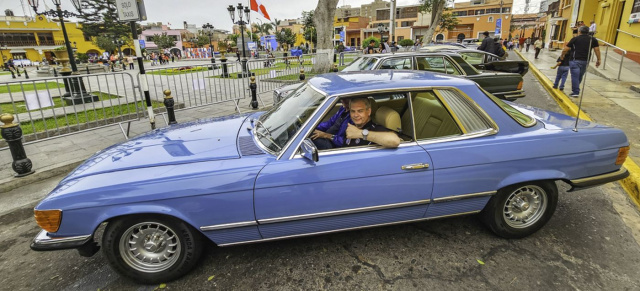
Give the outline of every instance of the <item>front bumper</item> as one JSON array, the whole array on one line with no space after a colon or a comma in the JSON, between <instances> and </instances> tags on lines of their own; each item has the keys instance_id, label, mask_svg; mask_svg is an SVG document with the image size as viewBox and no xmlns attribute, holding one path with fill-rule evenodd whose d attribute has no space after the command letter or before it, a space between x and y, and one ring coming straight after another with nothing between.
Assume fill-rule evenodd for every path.
<instances>
[{"instance_id":1,"label":"front bumper","mask_svg":"<svg viewBox=\"0 0 640 291\"><path fill-rule=\"evenodd\" d=\"M601 185L623 179L628 177L629 173L626 168L622 167L618 170L610 173L594 176L572 180L569 180L569 183L572 187L569 192L577 190L580 190Z\"/></svg>"},{"instance_id":2,"label":"front bumper","mask_svg":"<svg viewBox=\"0 0 640 291\"><path fill-rule=\"evenodd\" d=\"M59 250L80 248L93 243L93 235L88 235L69 237L55 238L49 237L47 231L41 230L37 236L33 240L30 246L31 249L37 251L46 251Z\"/></svg>"}]
</instances>

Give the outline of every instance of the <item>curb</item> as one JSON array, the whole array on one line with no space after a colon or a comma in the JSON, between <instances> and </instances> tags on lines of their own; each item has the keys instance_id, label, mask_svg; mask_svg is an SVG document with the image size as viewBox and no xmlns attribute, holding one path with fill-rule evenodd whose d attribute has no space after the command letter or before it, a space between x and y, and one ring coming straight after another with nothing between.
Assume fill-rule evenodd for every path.
<instances>
[{"instance_id":1,"label":"curb","mask_svg":"<svg viewBox=\"0 0 640 291\"><path fill-rule=\"evenodd\" d=\"M538 80L549 94L553 97L560 107L569 115L574 117L579 113L582 120L593 121L588 114L583 111L578 109L578 107L564 92L554 89L550 79L548 79L534 64L530 62L529 68L534 74ZM627 158L623 165L630 173L629 177L622 180L618 181L639 210L640 208L640 168L631 158ZM526 59L521 53L516 50L516 54L522 59Z\"/></svg>"},{"instance_id":2,"label":"curb","mask_svg":"<svg viewBox=\"0 0 640 291\"><path fill-rule=\"evenodd\" d=\"M0 180L0 193L5 193L20 187L46 179L63 174L68 174L72 170L82 163L86 159L82 159L63 164L54 165L44 168L35 170L33 174L19 178L11 177Z\"/></svg>"}]
</instances>

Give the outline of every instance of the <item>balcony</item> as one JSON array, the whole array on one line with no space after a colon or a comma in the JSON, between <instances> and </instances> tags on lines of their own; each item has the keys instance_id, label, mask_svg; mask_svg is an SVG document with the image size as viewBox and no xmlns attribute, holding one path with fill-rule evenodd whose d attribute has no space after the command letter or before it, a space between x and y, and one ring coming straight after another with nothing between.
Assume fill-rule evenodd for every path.
<instances>
[{"instance_id":1,"label":"balcony","mask_svg":"<svg viewBox=\"0 0 640 291\"><path fill-rule=\"evenodd\" d=\"M6 41L0 41L0 45L10 47L18 47L41 46L62 46L66 43L62 40L41 40L39 45L36 41L10 41L4 40Z\"/></svg>"}]
</instances>

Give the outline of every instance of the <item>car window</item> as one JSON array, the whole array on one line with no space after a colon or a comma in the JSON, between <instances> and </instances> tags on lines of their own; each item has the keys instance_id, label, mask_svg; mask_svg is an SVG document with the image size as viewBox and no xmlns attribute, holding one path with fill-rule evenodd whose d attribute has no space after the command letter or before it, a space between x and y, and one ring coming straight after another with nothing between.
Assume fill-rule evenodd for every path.
<instances>
[{"instance_id":1,"label":"car window","mask_svg":"<svg viewBox=\"0 0 640 291\"><path fill-rule=\"evenodd\" d=\"M254 122L254 132L260 142L266 147L274 152L280 152L317 108L325 100L326 96L317 91L307 84L297 89L281 102L277 104L270 110L261 116L258 121Z\"/></svg>"},{"instance_id":2,"label":"car window","mask_svg":"<svg viewBox=\"0 0 640 291\"><path fill-rule=\"evenodd\" d=\"M420 56L416 58L418 70L427 71L450 74L455 75L460 75L460 72L456 68L449 60L444 58L441 56Z\"/></svg>"},{"instance_id":3,"label":"car window","mask_svg":"<svg viewBox=\"0 0 640 291\"><path fill-rule=\"evenodd\" d=\"M371 107L371 113L370 117L373 122L397 133L404 142L415 141L412 137L413 131L411 122L405 125L401 117L406 112L407 116L411 116L408 109L408 98L409 94L406 92L395 92L391 93L369 94L361 96L352 96L342 98L347 99L363 97L368 99ZM341 106L341 99L337 99L333 105L326 111L321 120L328 123L316 125L316 130L320 130L321 127L327 129L322 132L337 135L344 134L338 130L341 126L335 126L329 121L334 120L339 120L337 115ZM347 147L336 146L333 139L331 142L334 143L330 149L321 145L324 141L313 140L320 151L337 150L344 149ZM308 137L313 139L314 131L312 131ZM347 140L344 135L341 141Z\"/></svg>"},{"instance_id":4,"label":"car window","mask_svg":"<svg viewBox=\"0 0 640 291\"><path fill-rule=\"evenodd\" d=\"M405 57L401 58L394 58L388 59L383 61L380 67L380 69L413 69L412 62L412 58L410 57Z\"/></svg>"},{"instance_id":5,"label":"car window","mask_svg":"<svg viewBox=\"0 0 640 291\"><path fill-rule=\"evenodd\" d=\"M464 134L471 134L497 128L497 126L489 117L475 102L459 91L454 89L438 89L436 92L447 106L453 116L461 127Z\"/></svg>"},{"instance_id":6,"label":"car window","mask_svg":"<svg viewBox=\"0 0 640 291\"><path fill-rule=\"evenodd\" d=\"M457 63L467 76L470 76L480 74L475 68L460 56L456 55L451 55L450 57Z\"/></svg>"},{"instance_id":7,"label":"car window","mask_svg":"<svg viewBox=\"0 0 640 291\"><path fill-rule=\"evenodd\" d=\"M461 52L460 54L464 60L465 60L470 64L474 65L476 64L480 64L484 63L484 54L480 53L472 52Z\"/></svg>"},{"instance_id":8,"label":"car window","mask_svg":"<svg viewBox=\"0 0 640 291\"><path fill-rule=\"evenodd\" d=\"M433 91L428 91L424 92L416 92L411 94L411 102L413 115L413 119L415 126L415 136L417 140L429 139L455 135L461 135L462 131L450 113L437 97ZM406 113L402 116L403 128L411 128L411 115Z\"/></svg>"},{"instance_id":9,"label":"car window","mask_svg":"<svg viewBox=\"0 0 640 291\"><path fill-rule=\"evenodd\" d=\"M524 127L530 127L536 124L536 120L533 118L523 113L516 109L497 97L481 88L482 91L504 111L512 118L517 122Z\"/></svg>"},{"instance_id":10,"label":"car window","mask_svg":"<svg viewBox=\"0 0 640 291\"><path fill-rule=\"evenodd\" d=\"M360 57L355 60L341 71L343 72L356 71L371 70L374 68L373 67L378 60L378 58L366 57Z\"/></svg>"}]
</instances>

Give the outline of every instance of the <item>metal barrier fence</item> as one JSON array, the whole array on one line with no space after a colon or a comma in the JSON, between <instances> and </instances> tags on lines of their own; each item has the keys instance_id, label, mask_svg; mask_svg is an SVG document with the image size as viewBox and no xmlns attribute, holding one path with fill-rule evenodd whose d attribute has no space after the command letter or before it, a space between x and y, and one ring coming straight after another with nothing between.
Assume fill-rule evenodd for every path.
<instances>
[{"instance_id":1,"label":"metal barrier fence","mask_svg":"<svg viewBox=\"0 0 640 291\"><path fill-rule=\"evenodd\" d=\"M305 74L309 74L318 57L318 54L310 54L297 57L263 58L265 59L253 59L247 63L248 70L255 76L257 84L257 92L262 93L272 91L284 85L299 82L299 78L301 70L304 70Z\"/></svg>"},{"instance_id":2,"label":"metal barrier fence","mask_svg":"<svg viewBox=\"0 0 640 291\"><path fill-rule=\"evenodd\" d=\"M7 113L14 114L15 122L20 124L24 134L25 143L30 143L45 139L63 136L119 123L123 131L122 123L139 120L143 113L144 104L140 103L135 90L136 85L132 76L125 73L105 73L89 75L45 78L34 80L8 82L0 84L0 114ZM6 142L0 140L0 149L6 148Z\"/></svg>"}]
</instances>

